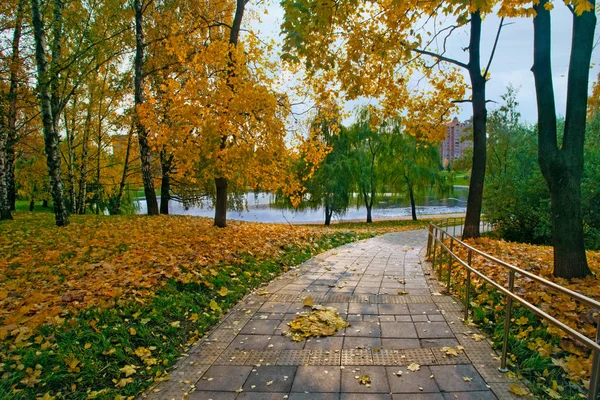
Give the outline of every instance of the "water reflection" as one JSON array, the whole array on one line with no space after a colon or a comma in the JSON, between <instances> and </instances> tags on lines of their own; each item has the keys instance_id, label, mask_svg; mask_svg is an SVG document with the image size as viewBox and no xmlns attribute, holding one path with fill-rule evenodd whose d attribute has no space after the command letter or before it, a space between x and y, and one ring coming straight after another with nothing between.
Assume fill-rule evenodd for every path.
<instances>
[{"instance_id":1,"label":"water reflection","mask_svg":"<svg viewBox=\"0 0 600 400\"><path fill-rule=\"evenodd\" d=\"M266 193L248 193L245 197L248 206L248 210L240 211L233 210L228 212L228 219L256 222L283 223L303 223L314 222L319 223L324 221L324 208L315 209L295 210L277 208L273 205L274 201L273 195ZM437 199L434 193L417 202L417 215L423 215L454 213L464 213L466 209L467 190L455 188L452 197ZM410 216L411 212L409 201L394 200L394 201L381 202L378 206L373 208L372 215L374 219ZM214 209L210 207L191 207L186 209L182 204L176 201L169 201L169 213L177 215L186 215L210 217L214 217ZM362 206L358 208L352 206L344 216L333 216L333 221L361 220L366 218L366 208ZM139 213L145 214L147 209L145 200L141 199L139 203L140 208Z\"/></svg>"}]
</instances>

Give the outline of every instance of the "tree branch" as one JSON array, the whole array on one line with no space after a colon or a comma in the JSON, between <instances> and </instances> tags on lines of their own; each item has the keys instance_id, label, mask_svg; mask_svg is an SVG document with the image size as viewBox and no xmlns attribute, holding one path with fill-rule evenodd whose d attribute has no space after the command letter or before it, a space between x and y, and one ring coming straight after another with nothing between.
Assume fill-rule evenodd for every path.
<instances>
[{"instance_id":1,"label":"tree branch","mask_svg":"<svg viewBox=\"0 0 600 400\"><path fill-rule=\"evenodd\" d=\"M449 58L436 53L425 50L415 48L411 50L414 51L418 53L436 58L441 61L443 61L454 64L463 68L468 69L468 65L466 63L459 61L455 59Z\"/></svg>"},{"instance_id":2,"label":"tree branch","mask_svg":"<svg viewBox=\"0 0 600 400\"><path fill-rule=\"evenodd\" d=\"M485 80L486 78L489 70L496 50L502 28L504 25L504 17L502 17L498 28L494 43L487 66L486 67L483 76Z\"/></svg>"}]
</instances>

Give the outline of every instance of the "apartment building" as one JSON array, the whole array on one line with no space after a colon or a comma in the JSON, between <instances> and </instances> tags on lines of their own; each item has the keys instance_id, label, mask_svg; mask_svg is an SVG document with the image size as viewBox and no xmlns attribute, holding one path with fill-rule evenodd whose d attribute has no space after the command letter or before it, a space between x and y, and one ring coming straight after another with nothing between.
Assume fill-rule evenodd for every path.
<instances>
[{"instance_id":1,"label":"apartment building","mask_svg":"<svg viewBox=\"0 0 600 400\"><path fill-rule=\"evenodd\" d=\"M440 143L440 154L442 165L446 168L452 165L453 162L463 156L466 149L472 147L472 136L471 121L460 122L456 116L451 123L447 124L447 134L445 140Z\"/></svg>"}]
</instances>

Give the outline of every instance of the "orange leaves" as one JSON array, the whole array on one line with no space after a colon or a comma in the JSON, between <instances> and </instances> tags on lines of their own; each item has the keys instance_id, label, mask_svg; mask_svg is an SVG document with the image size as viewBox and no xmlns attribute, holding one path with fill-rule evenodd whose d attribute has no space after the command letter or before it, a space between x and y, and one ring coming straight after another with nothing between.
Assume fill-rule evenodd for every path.
<instances>
[{"instance_id":1,"label":"orange leaves","mask_svg":"<svg viewBox=\"0 0 600 400\"><path fill-rule=\"evenodd\" d=\"M553 250L550 246L537 246L482 238L468 242L473 246L495 257L575 291L597 300L600 299L600 280L596 277L600 271L600 252L589 251L587 255L590 269L597 275L579 279L566 280L552 276ZM552 357L553 364L562 368L570 380L577 384L585 384L591 370L591 360L587 349L579 345L562 331L554 326L542 325L545 331L562 339L559 348L533 335L534 329L529 318L523 316L513 319L512 323L519 328L518 339L527 341L527 347L544 358ZM515 291L526 300L568 325L594 340L596 332L594 311L569 297L558 293L530 280L516 275ZM473 265L480 271L506 287L508 283L508 271L480 257L473 257ZM494 307L497 303L485 291L474 298L474 302L485 307ZM456 267L452 273L464 275L464 271ZM479 288L482 283L475 278L475 287ZM462 259L466 259L466 252L459 250ZM465 276L455 278L461 280Z\"/></svg>"},{"instance_id":2,"label":"orange leaves","mask_svg":"<svg viewBox=\"0 0 600 400\"><path fill-rule=\"evenodd\" d=\"M67 309L74 311L92 306L112 305L114 301L127 298L142 301L159 289L164 281L171 278L184 282L200 282L217 291L219 297L227 295L229 290L206 281L204 277L214 277L220 273L219 263L240 263L245 254L251 254L260 260L273 256L286 247L308 243L312 238L327 234L326 230L298 226L254 224L231 221L226 229L215 228L209 219L190 217L115 217L73 216L72 225L58 232L52 223L52 214L29 216L17 215L14 223L1 225L0 246L3 250L0 267L0 341L9 338L15 343L27 343L34 328L45 323L60 324L69 322L62 313ZM96 322L91 321L91 327L97 331ZM213 310L219 310L219 305L215 302Z\"/></svg>"}]
</instances>

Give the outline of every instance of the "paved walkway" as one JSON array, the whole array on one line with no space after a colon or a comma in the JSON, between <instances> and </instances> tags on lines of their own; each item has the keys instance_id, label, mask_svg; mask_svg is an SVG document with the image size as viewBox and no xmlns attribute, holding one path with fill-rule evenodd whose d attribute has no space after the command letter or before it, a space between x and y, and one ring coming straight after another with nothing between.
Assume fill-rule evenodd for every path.
<instances>
[{"instance_id":1,"label":"paved walkway","mask_svg":"<svg viewBox=\"0 0 600 400\"><path fill-rule=\"evenodd\" d=\"M272 282L258 293L247 295L205 339L196 345L180 360L171 374L171 380L164 382L144 396L149 399L232 400L265 400L278 399L301 400L376 400L513 399L508 387L513 383L506 375L498 372L499 360L487 340L475 341L471 336L478 331L462 324L462 306L451 297L439 294L440 288L436 280L429 280L429 263L424 262L425 230L390 234L340 247L317 256ZM352 324L334 336L297 342L281 335L288 329L287 323L303 310L302 300L311 295L315 303L334 307ZM462 346L457 356L449 355L441 348ZM367 374L371 379L370 387L361 384L357 378ZM414 363L420 366L419 371L409 371L408 366ZM399 295L398 291L407 291L407 295Z\"/></svg>"}]
</instances>

